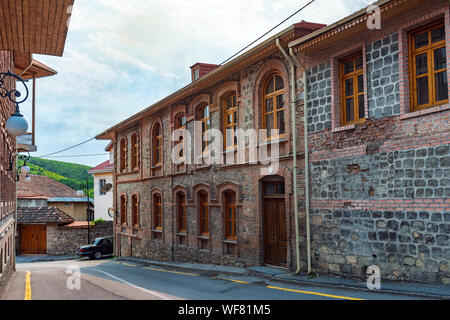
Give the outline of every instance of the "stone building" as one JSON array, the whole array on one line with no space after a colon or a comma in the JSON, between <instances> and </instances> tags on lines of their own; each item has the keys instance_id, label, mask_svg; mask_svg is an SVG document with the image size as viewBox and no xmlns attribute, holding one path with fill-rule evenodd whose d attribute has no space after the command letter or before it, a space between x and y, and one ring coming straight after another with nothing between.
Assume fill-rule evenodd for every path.
<instances>
[{"instance_id":1,"label":"stone building","mask_svg":"<svg viewBox=\"0 0 450 320\"><path fill-rule=\"evenodd\" d=\"M370 265L381 267L381 276L393 279L408 279L417 281L450 283L449 265L450 261L450 107L449 102L450 34L449 1L378 1L381 12L381 29L369 29L372 15L364 9L345 19L289 44L297 56L306 65L309 163L310 176L311 254L311 269L343 275L362 275ZM303 70L297 69L297 78L303 79Z\"/></svg>"},{"instance_id":2,"label":"stone building","mask_svg":"<svg viewBox=\"0 0 450 320\"><path fill-rule=\"evenodd\" d=\"M74 0L63 0L50 4L40 0L14 0L0 3L0 11L3 15L0 25L0 72L5 73L9 71L23 76L24 79L32 79L34 84L37 78L54 74L53 70L32 58L33 53L49 55L62 56L65 44L70 14L67 9L73 5ZM0 97L0 205L0 285L4 282L15 268L14 251L16 220L16 174L13 162L18 148L30 147L30 151L34 151L34 126L32 126L33 132L27 133L25 141L17 140L6 131L5 123L15 111L15 105L5 97ZM11 90L15 88L15 84L13 80L8 79L2 83L2 96L6 90ZM45 15L46 19L37 19ZM32 92L31 96L34 101L35 96Z\"/></svg>"},{"instance_id":3,"label":"stone building","mask_svg":"<svg viewBox=\"0 0 450 320\"><path fill-rule=\"evenodd\" d=\"M287 49L287 43L325 26L301 21L222 66L198 63L191 67L192 83L135 115L98 135L97 139L112 140L114 147L114 202L117 213L115 231L116 255L145 257L153 259L190 261L245 266L265 264L294 268L296 259L294 213L292 120L290 111L292 99L291 80L289 64L277 44ZM209 128L223 132L227 129L280 129L268 137L258 137L257 146L244 138L238 141L224 137L225 143L213 152L214 156L221 155L236 160L238 145L245 141L246 161L227 161L223 164L206 162L201 156L213 151L212 142L199 143L197 151L186 136L172 138L173 131L185 128L192 138L198 134L202 139ZM264 159L268 159L276 144L279 149L276 169L261 161L250 162L249 154L252 146L258 151L269 149ZM303 158L301 141L297 140L297 159ZM176 146L181 144L187 147L181 152L176 152ZM299 137L303 129L300 125L297 129ZM185 159L177 164L176 159Z\"/></svg>"}]
</instances>

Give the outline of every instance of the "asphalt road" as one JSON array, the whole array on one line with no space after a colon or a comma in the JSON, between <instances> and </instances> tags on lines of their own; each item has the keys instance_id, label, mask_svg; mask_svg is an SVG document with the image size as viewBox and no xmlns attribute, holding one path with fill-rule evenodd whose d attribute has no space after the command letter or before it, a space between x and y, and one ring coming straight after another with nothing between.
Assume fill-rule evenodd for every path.
<instances>
[{"instance_id":1,"label":"asphalt road","mask_svg":"<svg viewBox=\"0 0 450 320\"><path fill-rule=\"evenodd\" d=\"M100 261L82 260L24 263L17 263L17 271L0 294L0 300L177 300L231 300L235 301L244 300L352 300L356 299L375 300L408 300L413 298L409 296L388 294L358 290L353 290L296 285L273 282L262 278L248 277L237 278L223 275L212 277L199 274L178 272L157 267L147 267L134 263L128 263L109 259Z\"/></svg>"}]
</instances>

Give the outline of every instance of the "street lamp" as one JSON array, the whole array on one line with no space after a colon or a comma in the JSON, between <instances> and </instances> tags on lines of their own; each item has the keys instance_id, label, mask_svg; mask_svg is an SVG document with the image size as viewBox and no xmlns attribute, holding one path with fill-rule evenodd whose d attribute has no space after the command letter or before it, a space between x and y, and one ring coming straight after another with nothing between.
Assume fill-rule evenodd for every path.
<instances>
[{"instance_id":1,"label":"street lamp","mask_svg":"<svg viewBox=\"0 0 450 320\"><path fill-rule=\"evenodd\" d=\"M25 151L28 153L25 155L18 153L18 152L22 150L18 150L15 156L11 155L10 164L8 171L12 171L14 162L17 158L23 161L24 161L24 165L19 168L18 168L17 172L16 181L20 181L20 177L19 172L26 175L26 181L31 181L31 177L27 174L29 174L31 170L29 166L28 167L27 162L30 158L30 155L28 151Z\"/></svg>"},{"instance_id":2,"label":"street lamp","mask_svg":"<svg viewBox=\"0 0 450 320\"><path fill-rule=\"evenodd\" d=\"M28 123L20 112L19 104L27 100L29 92L24 80L19 76L9 71L5 73L0 73L0 97L8 99L15 104L15 111L6 122L6 130L10 135L15 137L23 135L27 133L28 127ZM8 80L14 80L22 84L24 88L25 93L24 98L18 101L15 99L22 96L22 94L19 90L15 89L10 90L7 88Z\"/></svg>"},{"instance_id":3,"label":"street lamp","mask_svg":"<svg viewBox=\"0 0 450 320\"><path fill-rule=\"evenodd\" d=\"M87 176L86 180L86 184L81 184L80 186L80 190L78 190L76 194L77 194L78 197L83 197L85 194L87 197L87 212L88 232L88 244L90 244L90 207L89 188L89 181Z\"/></svg>"}]
</instances>

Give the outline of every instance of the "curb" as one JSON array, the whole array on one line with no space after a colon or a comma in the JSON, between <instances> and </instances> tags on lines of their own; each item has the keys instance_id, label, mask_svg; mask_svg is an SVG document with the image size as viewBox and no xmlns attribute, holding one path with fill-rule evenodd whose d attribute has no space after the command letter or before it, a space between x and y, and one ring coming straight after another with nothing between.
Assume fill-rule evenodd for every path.
<instances>
[{"instance_id":1,"label":"curb","mask_svg":"<svg viewBox=\"0 0 450 320\"><path fill-rule=\"evenodd\" d=\"M327 288L346 289L356 291L375 292L362 285L350 284L341 284L329 282L316 282L299 279L288 279L279 277L280 274L276 275L269 275L262 272L254 271L256 270L245 269L245 272L234 272L230 270L217 270L197 269L180 265L176 265L169 263L136 259L123 257L118 257L114 260L133 262L148 266L164 267L176 271L195 273L204 276L211 276L223 274L223 275L246 276L252 276L266 279L288 284L305 285ZM400 294L408 296L444 300L450 300L450 295L439 295L431 293L405 291L389 289L381 289L376 291L377 293L388 294ZM287 275L285 273L281 275Z\"/></svg>"}]
</instances>

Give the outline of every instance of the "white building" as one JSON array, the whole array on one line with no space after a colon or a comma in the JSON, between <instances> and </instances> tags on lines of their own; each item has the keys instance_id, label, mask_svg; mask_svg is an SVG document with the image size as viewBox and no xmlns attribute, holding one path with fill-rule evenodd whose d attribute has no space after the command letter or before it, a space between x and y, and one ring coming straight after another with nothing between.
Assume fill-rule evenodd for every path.
<instances>
[{"instance_id":1,"label":"white building","mask_svg":"<svg viewBox=\"0 0 450 320\"><path fill-rule=\"evenodd\" d=\"M99 165L89 170L88 173L93 175L94 179L94 188L95 210L95 219L103 219L106 221L112 221L114 217L110 217L108 213L108 209L113 207L113 192L111 187L109 191L105 191L103 187L108 184L113 184L113 175L114 165L112 149L112 143L105 150L110 152L110 159Z\"/></svg>"}]
</instances>

